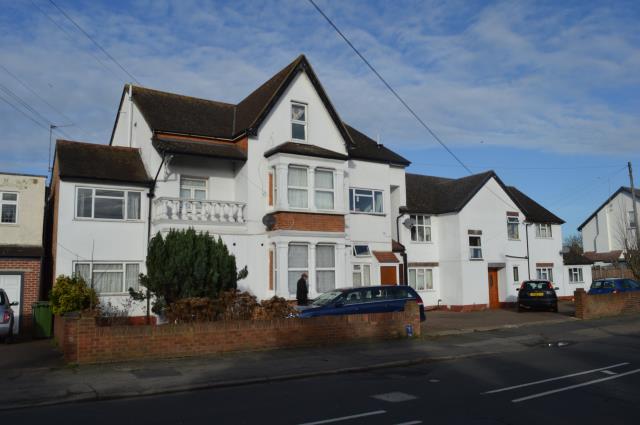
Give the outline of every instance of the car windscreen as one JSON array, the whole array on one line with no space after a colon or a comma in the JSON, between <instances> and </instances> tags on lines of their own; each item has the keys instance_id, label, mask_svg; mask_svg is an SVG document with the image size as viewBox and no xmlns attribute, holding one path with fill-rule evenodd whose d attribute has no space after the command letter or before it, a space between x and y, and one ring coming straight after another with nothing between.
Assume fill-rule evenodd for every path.
<instances>
[{"instance_id":1,"label":"car windscreen","mask_svg":"<svg viewBox=\"0 0 640 425\"><path fill-rule=\"evenodd\" d=\"M528 281L523 283L522 289L527 290L545 290L552 289L552 286L550 282L544 281Z\"/></svg>"},{"instance_id":2,"label":"car windscreen","mask_svg":"<svg viewBox=\"0 0 640 425\"><path fill-rule=\"evenodd\" d=\"M331 291L322 294L314 300L311 304L313 306L318 307L326 305L332 302L337 298L342 295L343 291Z\"/></svg>"}]
</instances>

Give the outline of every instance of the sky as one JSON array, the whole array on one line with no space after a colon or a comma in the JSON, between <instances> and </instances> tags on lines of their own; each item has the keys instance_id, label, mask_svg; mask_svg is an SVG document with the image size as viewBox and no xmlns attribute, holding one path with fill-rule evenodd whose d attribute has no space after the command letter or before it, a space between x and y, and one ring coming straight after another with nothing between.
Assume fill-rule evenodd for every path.
<instances>
[{"instance_id":1,"label":"sky","mask_svg":"<svg viewBox=\"0 0 640 425\"><path fill-rule=\"evenodd\" d=\"M506 184L515 186L564 219L563 235L570 235L618 186L629 184L626 163L631 160L640 186L640 1L494 1L315 1L427 124L474 173L494 169ZM61 125L53 137L108 144L123 86L132 81L151 88L232 103L236 103L301 53L306 54L342 119L412 161L409 172L457 178L469 174L416 121L307 1L207 1L185 0L83 1L53 0L116 60L123 70L81 32L48 0L0 1L0 171L46 174L48 169L49 124Z\"/></svg>"}]
</instances>

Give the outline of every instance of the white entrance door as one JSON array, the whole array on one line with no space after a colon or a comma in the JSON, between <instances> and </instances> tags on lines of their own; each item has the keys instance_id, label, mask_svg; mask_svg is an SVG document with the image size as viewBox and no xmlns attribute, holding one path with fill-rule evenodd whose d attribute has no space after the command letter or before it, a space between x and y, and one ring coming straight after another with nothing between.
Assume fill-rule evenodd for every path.
<instances>
[{"instance_id":1,"label":"white entrance door","mask_svg":"<svg viewBox=\"0 0 640 425\"><path fill-rule=\"evenodd\" d=\"M4 275L0 274L0 288L4 289L8 297L10 302L17 302L21 303L21 275ZM22 309L22 305L20 304L17 306L13 306L12 308L14 312L14 327L13 331L14 335L18 335L20 316L20 312Z\"/></svg>"}]
</instances>

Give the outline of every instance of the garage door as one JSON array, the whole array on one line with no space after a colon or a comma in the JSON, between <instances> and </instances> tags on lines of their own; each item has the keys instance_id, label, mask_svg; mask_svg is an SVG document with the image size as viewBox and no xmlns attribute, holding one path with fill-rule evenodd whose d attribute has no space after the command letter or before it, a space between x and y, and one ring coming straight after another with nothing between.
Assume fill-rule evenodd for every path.
<instances>
[{"instance_id":1,"label":"garage door","mask_svg":"<svg viewBox=\"0 0 640 425\"><path fill-rule=\"evenodd\" d=\"M22 279L21 275L6 275L0 274L0 286L7 294L10 302L22 302L21 297L21 289ZM20 315L22 308L22 304L12 307L15 319L14 322L14 335L18 334Z\"/></svg>"}]
</instances>

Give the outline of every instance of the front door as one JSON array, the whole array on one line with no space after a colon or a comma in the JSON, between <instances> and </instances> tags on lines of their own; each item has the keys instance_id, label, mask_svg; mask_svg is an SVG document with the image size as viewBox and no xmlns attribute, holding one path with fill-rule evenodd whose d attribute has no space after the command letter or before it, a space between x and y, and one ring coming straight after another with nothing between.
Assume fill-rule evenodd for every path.
<instances>
[{"instance_id":1,"label":"front door","mask_svg":"<svg viewBox=\"0 0 640 425\"><path fill-rule=\"evenodd\" d=\"M382 285L397 285L397 279L396 266L380 266L380 279Z\"/></svg>"},{"instance_id":2,"label":"front door","mask_svg":"<svg viewBox=\"0 0 640 425\"><path fill-rule=\"evenodd\" d=\"M10 302L17 302L20 304L12 307L14 314L14 322L13 331L14 335L17 335L19 330L20 316L22 309L22 301L21 297L22 289L22 276L18 274L14 275L10 274L0 274L0 288L4 289L8 297Z\"/></svg>"},{"instance_id":3,"label":"front door","mask_svg":"<svg viewBox=\"0 0 640 425\"><path fill-rule=\"evenodd\" d=\"M498 269L490 268L488 271L489 298L489 307L492 309L496 309L500 307L499 302L498 279Z\"/></svg>"}]
</instances>

